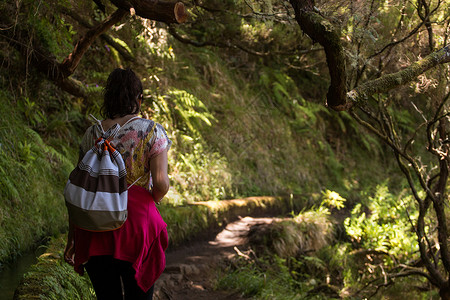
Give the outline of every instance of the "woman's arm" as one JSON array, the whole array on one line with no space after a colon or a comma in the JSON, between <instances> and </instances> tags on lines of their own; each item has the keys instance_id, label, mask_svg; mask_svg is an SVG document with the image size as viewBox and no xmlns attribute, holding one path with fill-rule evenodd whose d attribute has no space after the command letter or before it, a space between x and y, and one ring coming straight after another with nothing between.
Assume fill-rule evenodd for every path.
<instances>
[{"instance_id":1,"label":"woman's arm","mask_svg":"<svg viewBox=\"0 0 450 300\"><path fill-rule=\"evenodd\" d=\"M150 169L153 182L152 193L155 202L159 203L166 193L168 192L170 183L169 182L168 171L168 167L167 148L165 150L150 159Z\"/></svg>"}]
</instances>

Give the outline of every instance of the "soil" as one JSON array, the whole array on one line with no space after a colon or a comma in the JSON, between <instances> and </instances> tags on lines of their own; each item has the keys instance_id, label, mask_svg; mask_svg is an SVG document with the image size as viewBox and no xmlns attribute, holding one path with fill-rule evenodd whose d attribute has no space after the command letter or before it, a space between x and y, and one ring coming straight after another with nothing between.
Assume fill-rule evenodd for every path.
<instances>
[{"instance_id":1,"label":"soil","mask_svg":"<svg viewBox=\"0 0 450 300\"><path fill-rule=\"evenodd\" d=\"M273 219L269 218L258 218L246 217L225 226L227 227L210 240L199 241L170 252L166 253L166 269L155 284L154 300L188 300L207 299L220 300L231 299L235 300L246 299L238 292L227 290L219 290L215 288L218 277L226 261L230 259L243 249L246 243L246 236L251 227L258 224L266 224L271 223Z\"/></svg>"}]
</instances>

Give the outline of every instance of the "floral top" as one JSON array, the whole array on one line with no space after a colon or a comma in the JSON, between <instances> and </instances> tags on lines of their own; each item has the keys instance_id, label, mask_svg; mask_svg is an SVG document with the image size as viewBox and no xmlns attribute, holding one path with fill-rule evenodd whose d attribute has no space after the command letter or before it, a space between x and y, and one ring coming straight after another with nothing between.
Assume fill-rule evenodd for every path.
<instances>
[{"instance_id":1,"label":"floral top","mask_svg":"<svg viewBox=\"0 0 450 300\"><path fill-rule=\"evenodd\" d=\"M172 143L163 127L159 124L151 120L140 118L131 119L121 127L115 137L109 142L121 153L126 166L127 174L127 183L137 185L145 188L149 191L152 187L152 180L150 170L150 163L151 159L166 149L169 150ZM96 140L105 132L102 127L100 121L96 120L100 123L91 126L87 129L83 137L80 147L80 157L84 156L86 152L94 146Z\"/></svg>"}]
</instances>

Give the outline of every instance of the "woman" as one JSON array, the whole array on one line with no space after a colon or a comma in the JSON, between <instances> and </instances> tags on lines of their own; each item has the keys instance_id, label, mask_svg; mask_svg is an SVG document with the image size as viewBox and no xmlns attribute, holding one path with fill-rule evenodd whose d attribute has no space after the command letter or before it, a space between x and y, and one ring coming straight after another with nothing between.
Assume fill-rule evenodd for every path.
<instances>
[{"instance_id":1,"label":"woman","mask_svg":"<svg viewBox=\"0 0 450 300\"><path fill-rule=\"evenodd\" d=\"M165 257L164 252L168 244L166 226L155 206L162 199L169 189L169 180L167 172L167 152L172 144L162 126L152 121L138 117L143 96L142 83L131 69L115 69L108 78L104 93L103 114L106 119L88 128L82 140L80 148L80 159L91 148L99 137L115 124L119 124L121 128L110 142L121 153L127 170L128 195L128 219L122 227L114 231L102 232L91 232L82 230L70 224L67 244L64 255L66 262L74 266L75 270L82 275L85 268L91 280L98 299L123 299L123 293L126 299L153 299L153 284L165 268Z\"/></svg>"}]
</instances>

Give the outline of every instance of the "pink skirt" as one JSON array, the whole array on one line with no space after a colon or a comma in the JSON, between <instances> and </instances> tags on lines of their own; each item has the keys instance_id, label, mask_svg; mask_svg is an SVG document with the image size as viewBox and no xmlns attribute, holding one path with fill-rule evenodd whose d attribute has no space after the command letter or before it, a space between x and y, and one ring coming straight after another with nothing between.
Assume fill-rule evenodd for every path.
<instances>
[{"instance_id":1,"label":"pink skirt","mask_svg":"<svg viewBox=\"0 0 450 300\"><path fill-rule=\"evenodd\" d=\"M117 259L127 261L132 263L136 273L135 277L138 285L144 292L148 291L159 277L165 268L165 251L168 245L168 236L165 223L156 207L155 203L149 191L141 187L134 185L128 191L128 216L127 220L122 227L114 231L102 232L91 232L80 229L75 229L75 271L81 274L85 273L83 264L87 262L91 256L106 255L110 255Z\"/></svg>"}]
</instances>

